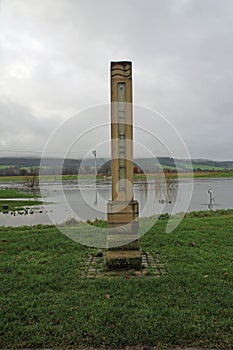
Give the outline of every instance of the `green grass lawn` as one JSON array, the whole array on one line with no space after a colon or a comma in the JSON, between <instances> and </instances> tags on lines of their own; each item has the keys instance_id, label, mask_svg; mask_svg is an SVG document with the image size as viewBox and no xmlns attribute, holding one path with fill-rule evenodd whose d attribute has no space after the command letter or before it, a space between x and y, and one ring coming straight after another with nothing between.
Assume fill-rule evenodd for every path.
<instances>
[{"instance_id":1,"label":"green grass lawn","mask_svg":"<svg viewBox=\"0 0 233 350\"><path fill-rule=\"evenodd\" d=\"M156 224L141 240L141 249L155 254L159 253L167 262L168 273L158 278L147 277L127 279L122 277L118 278L80 279L80 273L83 262L90 252L90 248L85 247L66 238L54 226L43 226L16 228L0 228L0 251L1 293L0 348L28 348L103 347L120 348L130 345L151 345L160 348L168 346L197 346L230 349L233 347L233 233L233 212L218 213L195 215L189 214L173 233L165 233L167 219L159 220Z\"/></svg>"}]
</instances>

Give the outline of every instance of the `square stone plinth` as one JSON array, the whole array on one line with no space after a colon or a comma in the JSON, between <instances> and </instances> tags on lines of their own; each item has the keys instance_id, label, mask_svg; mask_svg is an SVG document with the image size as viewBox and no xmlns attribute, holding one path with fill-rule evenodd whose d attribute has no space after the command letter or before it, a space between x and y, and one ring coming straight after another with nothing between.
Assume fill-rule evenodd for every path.
<instances>
[{"instance_id":1,"label":"square stone plinth","mask_svg":"<svg viewBox=\"0 0 233 350\"><path fill-rule=\"evenodd\" d=\"M141 251L139 250L131 250L127 251L125 250L119 251L108 251L106 254L106 266L107 270L124 270L129 269L140 270L141 268L142 262Z\"/></svg>"},{"instance_id":2,"label":"square stone plinth","mask_svg":"<svg viewBox=\"0 0 233 350\"><path fill-rule=\"evenodd\" d=\"M118 201L108 201L107 214L108 228L107 249L115 249L118 247L120 251L122 246L126 246L127 247L131 242L135 243L130 245L137 250L139 249L137 242L138 238L138 230L139 226L138 217L138 202L135 200L129 202L125 201L120 202ZM127 250L127 248L123 248L123 250ZM128 249L132 250L133 248Z\"/></svg>"},{"instance_id":3,"label":"square stone plinth","mask_svg":"<svg viewBox=\"0 0 233 350\"><path fill-rule=\"evenodd\" d=\"M137 200L133 200L129 202L127 201L109 201L107 205L107 215L108 227L116 227L116 225L124 225L131 224L133 227L137 222L138 224L139 208Z\"/></svg>"},{"instance_id":4,"label":"square stone plinth","mask_svg":"<svg viewBox=\"0 0 233 350\"><path fill-rule=\"evenodd\" d=\"M140 270L141 266L141 252L140 252L138 239L139 223L138 219L139 213L139 208L138 203L135 199L129 202L125 201L108 201L107 213L108 227L107 247L108 251L106 255L106 266L107 270L131 269Z\"/></svg>"}]
</instances>

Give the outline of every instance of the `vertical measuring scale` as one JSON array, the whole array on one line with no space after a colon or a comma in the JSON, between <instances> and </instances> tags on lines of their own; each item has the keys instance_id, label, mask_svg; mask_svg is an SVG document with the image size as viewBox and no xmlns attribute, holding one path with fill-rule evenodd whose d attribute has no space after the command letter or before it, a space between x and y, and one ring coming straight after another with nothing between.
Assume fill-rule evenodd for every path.
<instances>
[{"instance_id":1,"label":"vertical measuring scale","mask_svg":"<svg viewBox=\"0 0 233 350\"><path fill-rule=\"evenodd\" d=\"M126 185L127 187L126 180L126 126L126 119L125 98L125 83L119 83L117 84L118 110L118 153L119 157L118 164L118 188L119 196L122 197L122 192L126 193ZM125 198L121 198L125 200L127 199Z\"/></svg>"}]
</instances>

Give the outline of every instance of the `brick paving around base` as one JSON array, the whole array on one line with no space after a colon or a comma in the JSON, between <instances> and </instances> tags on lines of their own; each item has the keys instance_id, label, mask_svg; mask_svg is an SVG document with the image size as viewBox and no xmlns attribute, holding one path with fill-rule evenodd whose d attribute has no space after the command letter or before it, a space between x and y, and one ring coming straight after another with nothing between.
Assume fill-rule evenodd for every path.
<instances>
[{"instance_id":1,"label":"brick paving around base","mask_svg":"<svg viewBox=\"0 0 233 350\"><path fill-rule=\"evenodd\" d=\"M106 251L94 253L87 258L82 267L80 277L86 279L112 277L137 278L153 277L157 278L163 275L167 272L167 267L166 260L161 258L159 254L153 255L148 252L142 252L142 267L139 271L134 269L113 271L107 271L105 264L105 257Z\"/></svg>"}]
</instances>

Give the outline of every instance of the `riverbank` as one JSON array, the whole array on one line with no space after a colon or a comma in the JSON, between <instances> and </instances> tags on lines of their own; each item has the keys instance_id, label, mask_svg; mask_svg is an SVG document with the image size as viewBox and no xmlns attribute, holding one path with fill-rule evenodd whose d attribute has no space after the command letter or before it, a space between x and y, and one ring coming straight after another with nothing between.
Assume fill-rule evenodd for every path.
<instances>
[{"instance_id":1,"label":"riverbank","mask_svg":"<svg viewBox=\"0 0 233 350\"><path fill-rule=\"evenodd\" d=\"M192 173L187 172L183 172L179 173L179 178L192 178L190 177L199 178L233 178L233 171L229 170L230 171L199 171L201 172L196 171ZM91 175L65 175L61 176L55 175L46 175L48 176L43 176L43 180L50 182L56 181L87 180L107 180L112 178L110 177L99 176ZM26 179L30 178L30 176L0 176L0 183L13 182L25 183ZM134 174L134 181L141 180L145 180L146 178L151 179L161 177L161 173L147 173L145 178L145 174ZM162 173L162 177L166 176L168 178L177 178L177 172L165 172L167 173Z\"/></svg>"},{"instance_id":2,"label":"riverbank","mask_svg":"<svg viewBox=\"0 0 233 350\"><path fill-rule=\"evenodd\" d=\"M233 171L197 171L193 172L180 172L179 174L179 178L224 178L232 178L233 176ZM178 176L176 172L168 172L163 174L166 178L177 178ZM158 177L161 174L147 174L147 177L150 179ZM139 176L138 174L137 177Z\"/></svg>"},{"instance_id":3,"label":"riverbank","mask_svg":"<svg viewBox=\"0 0 233 350\"><path fill-rule=\"evenodd\" d=\"M44 348L103 347L120 348L137 345L148 345L160 348L175 346L194 346L231 349L233 344L232 320L233 290L233 267L232 250L233 212L206 212L204 217L188 214L176 230L170 234L165 232L167 217L162 217L156 224L141 240L141 248L153 255L159 256L166 262L167 273L158 278L151 277L133 278L110 278L88 279L82 277L85 267L84 263L93 250L72 241L64 236L53 226L42 226L15 228L0 228L1 275L1 298L2 302L1 321L0 348Z\"/></svg>"}]
</instances>

